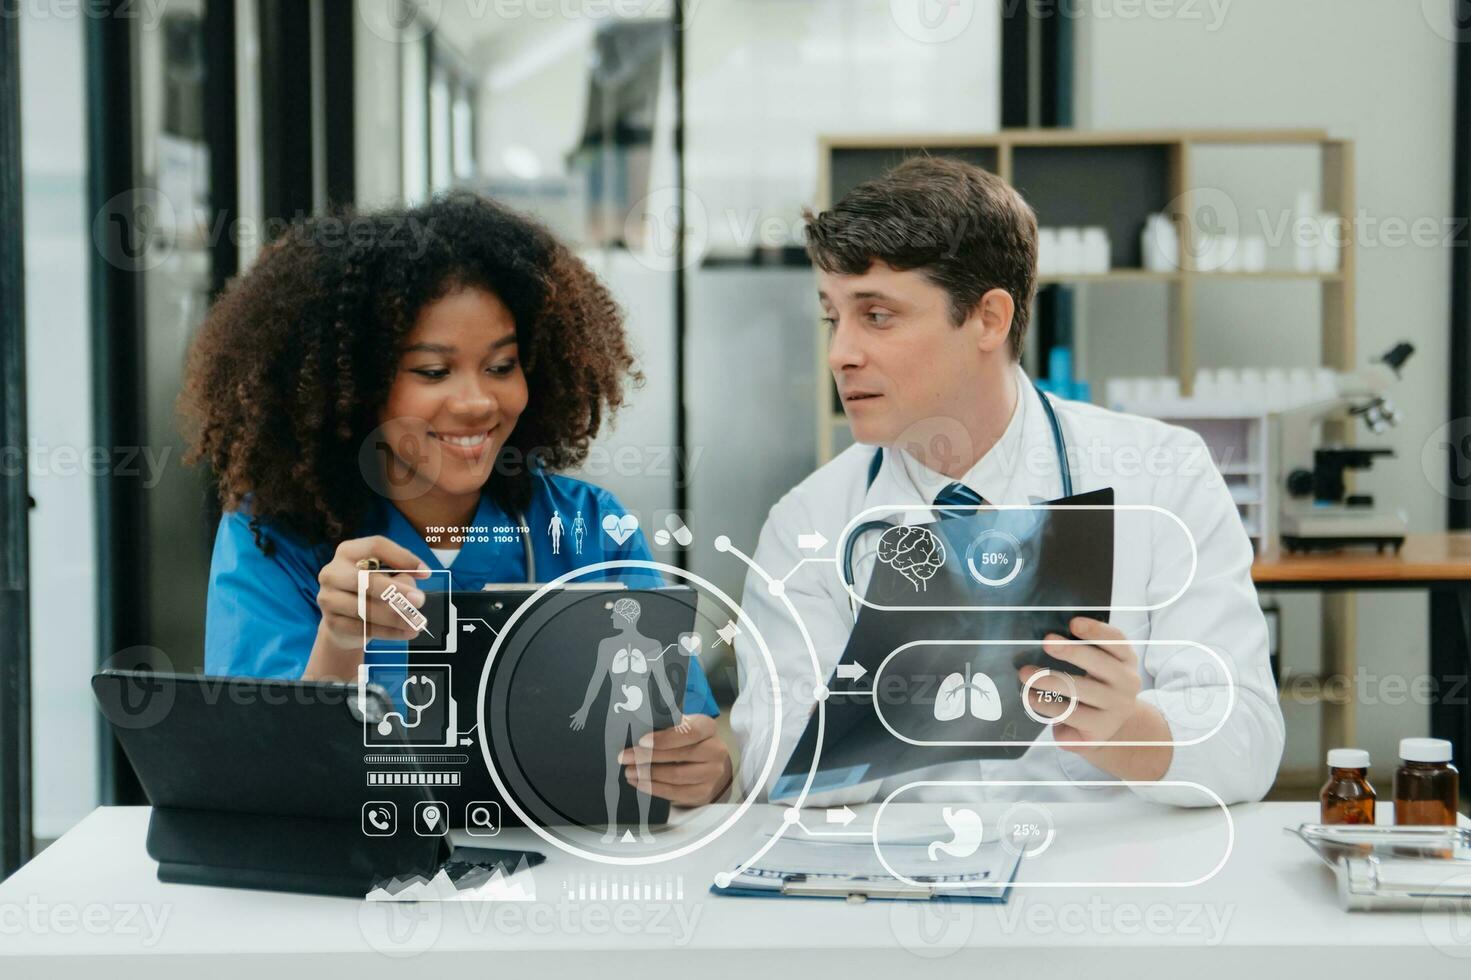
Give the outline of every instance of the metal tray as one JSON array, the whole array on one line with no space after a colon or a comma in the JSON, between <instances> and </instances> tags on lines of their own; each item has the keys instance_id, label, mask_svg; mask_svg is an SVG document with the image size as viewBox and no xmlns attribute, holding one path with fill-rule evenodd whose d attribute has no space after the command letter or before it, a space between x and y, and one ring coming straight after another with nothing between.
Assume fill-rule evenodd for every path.
<instances>
[{"instance_id":1,"label":"metal tray","mask_svg":"<svg viewBox=\"0 0 1471 980\"><path fill-rule=\"evenodd\" d=\"M1434 908L1462 908L1471 898L1471 828L1303 824L1287 830L1306 842L1334 872L1340 906L1346 910L1426 910Z\"/></svg>"},{"instance_id":2,"label":"metal tray","mask_svg":"<svg viewBox=\"0 0 1471 980\"><path fill-rule=\"evenodd\" d=\"M1331 868L1341 859L1375 857L1399 860L1414 859L1449 861L1471 865L1471 827L1368 825L1331 825L1306 823L1294 828L1286 828L1312 847Z\"/></svg>"}]
</instances>

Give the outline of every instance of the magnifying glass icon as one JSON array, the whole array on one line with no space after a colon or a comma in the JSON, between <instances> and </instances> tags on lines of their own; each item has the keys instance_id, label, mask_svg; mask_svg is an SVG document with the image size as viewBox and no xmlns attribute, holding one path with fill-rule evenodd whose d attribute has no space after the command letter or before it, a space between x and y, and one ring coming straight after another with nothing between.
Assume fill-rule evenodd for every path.
<instances>
[{"instance_id":1,"label":"magnifying glass icon","mask_svg":"<svg viewBox=\"0 0 1471 980\"><path fill-rule=\"evenodd\" d=\"M465 825L467 832L474 836L496 836L500 829L500 807L497 801L481 801L467 804Z\"/></svg>"}]
</instances>

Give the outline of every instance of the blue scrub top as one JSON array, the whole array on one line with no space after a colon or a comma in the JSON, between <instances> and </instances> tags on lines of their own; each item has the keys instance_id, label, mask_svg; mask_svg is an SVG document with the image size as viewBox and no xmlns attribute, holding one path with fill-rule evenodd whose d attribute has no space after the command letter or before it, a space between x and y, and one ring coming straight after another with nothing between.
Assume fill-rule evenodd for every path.
<instances>
[{"instance_id":1,"label":"blue scrub top","mask_svg":"<svg viewBox=\"0 0 1471 980\"><path fill-rule=\"evenodd\" d=\"M264 555L255 543L246 512L226 512L219 525L212 559L207 602L205 670L209 675L293 679L303 675L322 618L316 601L319 573L331 554L288 532L263 524L261 533L275 545L272 555ZM538 581L546 582L582 566L616 560L654 560L640 529L620 547L601 529L604 515L627 513L612 493L588 483L560 475L536 473L531 503L526 511ZM513 528L509 534L491 535L491 542L464 542L451 568L455 591L477 591L487 584L527 582L527 568L517 520L483 494L472 524L478 528ZM432 571L445 569L424 540L391 502L377 501L355 536L381 535L410 550ZM719 716L718 708L698 659L690 658L684 712ZM637 589L666 584L654 573L614 571L602 576ZM368 651L366 663L404 663L404 653ZM554 555L549 527L556 512L563 522L559 553ZM574 543L574 523L579 512L586 523L580 555ZM577 581L598 581L597 574Z\"/></svg>"}]
</instances>

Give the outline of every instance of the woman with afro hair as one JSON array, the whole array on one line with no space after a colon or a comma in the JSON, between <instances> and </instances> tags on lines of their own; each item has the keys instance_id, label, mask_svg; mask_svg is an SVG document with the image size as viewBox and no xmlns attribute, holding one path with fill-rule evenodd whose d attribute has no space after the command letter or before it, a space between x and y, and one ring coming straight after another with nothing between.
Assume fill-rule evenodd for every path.
<instances>
[{"instance_id":1,"label":"woman with afro hair","mask_svg":"<svg viewBox=\"0 0 1471 980\"><path fill-rule=\"evenodd\" d=\"M640 531L603 534L603 519L626 511L607 490L557 473L582 462L601 426L622 404L625 380L637 380L620 313L607 290L582 262L540 225L482 197L458 193L418 207L308 219L266 248L250 271L232 282L212 309L191 350L181 407L193 459L211 465L224 514L217 533L208 588L205 670L214 675L354 680L362 663L405 664L404 643L418 635L378 594L390 582L416 607L452 573L456 591L529 580L527 532L537 581L547 581L584 565L611 560L652 558ZM655 734L654 747L630 749L628 776L637 789L689 806L711 802L731 783L730 755L715 733L716 704L696 658L690 658L681 725ZM378 577L359 617L358 570L376 566L403 571Z\"/></svg>"}]
</instances>

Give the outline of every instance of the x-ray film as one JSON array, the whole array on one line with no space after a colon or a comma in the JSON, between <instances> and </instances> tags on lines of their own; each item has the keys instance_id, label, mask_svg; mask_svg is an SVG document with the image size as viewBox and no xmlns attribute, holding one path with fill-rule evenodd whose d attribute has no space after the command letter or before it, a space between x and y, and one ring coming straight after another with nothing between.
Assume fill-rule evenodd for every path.
<instances>
[{"instance_id":1,"label":"x-ray film","mask_svg":"<svg viewBox=\"0 0 1471 980\"><path fill-rule=\"evenodd\" d=\"M865 668L859 680L844 679L842 670L826 680L830 690L814 792L866 783L937 764L966 759L1014 759L1023 755L1045 726L1044 718L1025 706L1018 668L1027 663L1074 675L1080 671L1044 653L1040 641L1051 631L1070 638L1067 622L1076 614L1104 620L1112 596L1115 519L1112 489L1103 489L1030 508L954 512L938 522L871 531L863 543L873 570L841 663ZM804 784L817 744L815 717L808 724L771 796L777 799L794 796Z\"/></svg>"}]
</instances>

